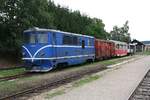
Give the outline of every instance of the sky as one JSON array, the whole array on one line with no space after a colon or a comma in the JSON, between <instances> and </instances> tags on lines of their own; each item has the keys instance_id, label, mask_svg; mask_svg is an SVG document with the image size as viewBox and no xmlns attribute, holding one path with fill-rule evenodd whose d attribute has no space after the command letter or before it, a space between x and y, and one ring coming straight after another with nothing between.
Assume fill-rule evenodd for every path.
<instances>
[{"instance_id":1,"label":"sky","mask_svg":"<svg viewBox=\"0 0 150 100\"><path fill-rule=\"evenodd\" d=\"M134 39L136 39L142 41L146 40L150 40L150 28L149 30L150 24L150 0L53 0L55 4L59 4L64 7L67 7L72 10L78 10L83 14L85 14L93 18L94 17L101 19L102 19L105 25L105 28L107 32L110 32L112 29L114 25L116 25L120 27L123 26L127 19L129 22L129 33L131 34L131 38Z\"/></svg>"}]
</instances>

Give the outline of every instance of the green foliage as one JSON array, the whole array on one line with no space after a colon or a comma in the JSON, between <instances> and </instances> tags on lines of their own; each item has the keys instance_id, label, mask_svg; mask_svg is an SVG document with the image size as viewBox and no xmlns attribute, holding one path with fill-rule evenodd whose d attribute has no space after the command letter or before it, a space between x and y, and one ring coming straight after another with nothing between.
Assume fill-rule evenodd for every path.
<instances>
[{"instance_id":1,"label":"green foliage","mask_svg":"<svg viewBox=\"0 0 150 100\"><path fill-rule=\"evenodd\" d=\"M57 92L46 94L48 95L44 98L46 99L50 99L56 96L60 95L65 94L65 90L58 90L60 91L55 91Z\"/></svg>"},{"instance_id":2,"label":"green foliage","mask_svg":"<svg viewBox=\"0 0 150 100\"><path fill-rule=\"evenodd\" d=\"M142 51L142 56L143 54L146 55L150 55L150 51L144 51L143 53Z\"/></svg>"},{"instance_id":3,"label":"green foliage","mask_svg":"<svg viewBox=\"0 0 150 100\"><path fill-rule=\"evenodd\" d=\"M17 68L19 69L15 69L5 70L1 70L0 73L0 78L5 77L12 76L20 74L25 73L25 68Z\"/></svg>"},{"instance_id":4,"label":"green foliage","mask_svg":"<svg viewBox=\"0 0 150 100\"><path fill-rule=\"evenodd\" d=\"M102 21L102 20L95 18L91 18L86 15L81 14L79 11L72 11L67 8L61 7L60 5L56 6L51 0L0 0L1 1L0 10L0 55L9 55L14 57L20 57L21 51L22 38L22 34L23 30L33 27L48 28L56 29L75 33L83 34L95 36L102 39L107 39L108 35L109 35L104 29L105 25Z\"/></svg>"},{"instance_id":5,"label":"green foliage","mask_svg":"<svg viewBox=\"0 0 150 100\"><path fill-rule=\"evenodd\" d=\"M102 20L95 18L92 20L92 24L91 22L90 25L87 26L87 28L86 32L90 34L89 35L95 36L97 38L103 39L107 39L108 34L104 29L105 26L103 22L102 21Z\"/></svg>"},{"instance_id":6,"label":"green foliage","mask_svg":"<svg viewBox=\"0 0 150 100\"><path fill-rule=\"evenodd\" d=\"M30 28L36 26L46 28L51 28L53 25L53 19L54 21L53 15L49 10L49 8L47 0L22 0L22 4L21 2L20 7L22 8L20 13L19 16L20 19L23 26L21 26L25 29Z\"/></svg>"},{"instance_id":7,"label":"green foliage","mask_svg":"<svg viewBox=\"0 0 150 100\"><path fill-rule=\"evenodd\" d=\"M16 15L17 15L19 11L19 7L17 7L17 5L19 2L19 0L2 0L0 7L0 20L1 18L0 23L0 52L3 53L12 54L16 55L16 52L14 51L18 51L19 46L20 42L19 37L20 39L20 35L18 35L19 30L18 26L19 28L18 20Z\"/></svg>"},{"instance_id":8,"label":"green foliage","mask_svg":"<svg viewBox=\"0 0 150 100\"><path fill-rule=\"evenodd\" d=\"M74 87L79 87L85 85L87 83L89 83L96 80L100 78L100 76L98 75L93 75L95 76L90 76L82 79L78 81L73 84Z\"/></svg>"},{"instance_id":9,"label":"green foliage","mask_svg":"<svg viewBox=\"0 0 150 100\"><path fill-rule=\"evenodd\" d=\"M114 26L112 31L109 33L111 33L111 37L109 37L113 40L116 40L125 42L129 43L131 40L130 33L128 33L129 29L128 22L127 20L123 26L119 28L118 26Z\"/></svg>"}]
</instances>

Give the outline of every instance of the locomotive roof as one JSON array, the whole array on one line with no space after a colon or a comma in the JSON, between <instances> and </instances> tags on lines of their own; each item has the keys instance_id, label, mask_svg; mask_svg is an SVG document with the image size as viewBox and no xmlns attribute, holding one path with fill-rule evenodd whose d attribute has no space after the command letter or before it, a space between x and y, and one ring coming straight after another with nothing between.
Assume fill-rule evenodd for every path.
<instances>
[{"instance_id":1,"label":"locomotive roof","mask_svg":"<svg viewBox=\"0 0 150 100\"><path fill-rule=\"evenodd\" d=\"M118 44L126 44L128 43L124 42L113 40L108 40Z\"/></svg>"},{"instance_id":2,"label":"locomotive roof","mask_svg":"<svg viewBox=\"0 0 150 100\"><path fill-rule=\"evenodd\" d=\"M45 31L52 32L59 32L60 34L60 32L64 34L74 35L78 36L82 36L90 38L94 38L95 37L91 36L79 34L68 32L66 32L58 30L51 29L37 28L30 28L30 29L23 31L25 32L38 31L43 31L47 32Z\"/></svg>"}]
</instances>

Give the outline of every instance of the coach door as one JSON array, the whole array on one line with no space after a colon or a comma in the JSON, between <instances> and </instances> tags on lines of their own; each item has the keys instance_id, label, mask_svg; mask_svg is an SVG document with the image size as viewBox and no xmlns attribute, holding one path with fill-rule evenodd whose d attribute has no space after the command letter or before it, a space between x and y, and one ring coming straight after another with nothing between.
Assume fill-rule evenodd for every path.
<instances>
[{"instance_id":1,"label":"coach door","mask_svg":"<svg viewBox=\"0 0 150 100\"><path fill-rule=\"evenodd\" d=\"M81 43L82 48L81 51L81 55L85 55L86 54L85 51L85 39L83 37Z\"/></svg>"},{"instance_id":2,"label":"coach door","mask_svg":"<svg viewBox=\"0 0 150 100\"><path fill-rule=\"evenodd\" d=\"M85 40L82 40L82 48L84 51L85 47Z\"/></svg>"}]
</instances>

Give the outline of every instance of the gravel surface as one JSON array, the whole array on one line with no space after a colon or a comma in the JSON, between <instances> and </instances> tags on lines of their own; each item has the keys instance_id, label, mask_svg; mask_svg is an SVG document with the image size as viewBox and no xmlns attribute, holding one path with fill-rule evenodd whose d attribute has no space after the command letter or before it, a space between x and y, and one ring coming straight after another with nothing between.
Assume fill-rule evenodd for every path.
<instances>
[{"instance_id":1,"label":"gravel surface","mask_svg":"<svg viewBox=\"0 0 150 100\"><path fill-rule=\"evenodd\" d=\"M139 83L142 79L146 73L150 68L150 61L149 63L150 56L148 56L141 59L119 66L118 68L114 68L114 70L113 71L109 71L102 76L97 80L84 85L83 86L72 89L70 91L60 94L62 95L55 96L52 98L48 98L48 99L53 100L128 100L128 99ZM31 98L30 99L30 100L47 99L44 95L39 96ZM96 74L102 74L100 73L102 72L98 73Z\"/></svg>"}]
</instances>

